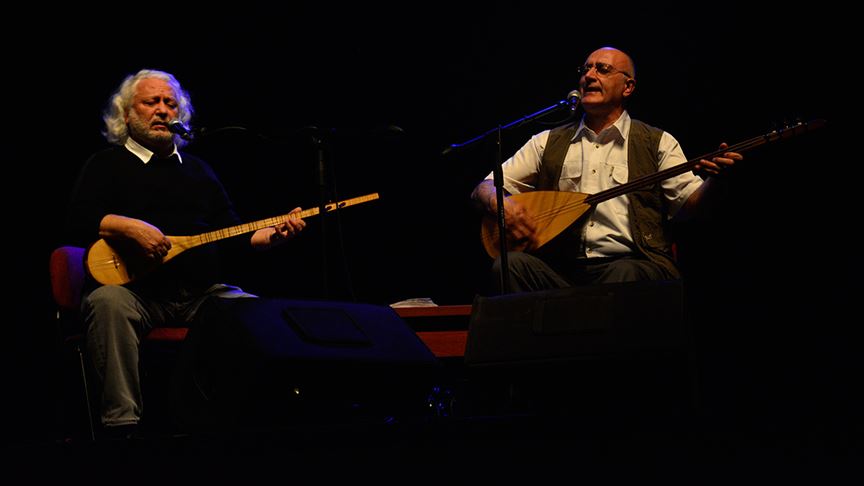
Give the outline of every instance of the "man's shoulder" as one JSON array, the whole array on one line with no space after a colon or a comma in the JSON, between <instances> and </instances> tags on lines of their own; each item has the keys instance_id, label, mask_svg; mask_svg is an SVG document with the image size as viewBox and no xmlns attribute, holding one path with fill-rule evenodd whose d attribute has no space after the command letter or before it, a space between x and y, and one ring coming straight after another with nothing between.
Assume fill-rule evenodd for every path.
<instances>
[{"instance_id":1,"label":"man's shoulder","mask_svg":"<svg viewBox=\"0 0 864 486\"><path fill-rule=\"evenodd\" d=\"M94 152L89 159L105 159L110 158L123 157L127 155L133 155L129 150L122 146L118 145L110 145Z\"/></svg>"},{"instance_id":2,"label":"man's shoulder","mask_svg":"<svg viewBox=\"0 0 864 486\"><path fill-rule=\"evenodd\" d=\"M132 161L137 160L136 156L124 147L122 146L114 145L99 150L91 154L85 164L85 167L100 167L113 165L116 166L125 161Z\"/></svg>"},{"instance_id":3,"label":"man's shoulder","mask_svg":"<svg viewBox=\"0 0 864 486\"><path fill-rule=\"evenodd\" d=\"M663 129L649 124L640 120L634 118L630 118L630 124L631 130L635 129L639 130L643 130L649 133L657 133L661 134L666 132Z\"/></svg>"}]
</instances>

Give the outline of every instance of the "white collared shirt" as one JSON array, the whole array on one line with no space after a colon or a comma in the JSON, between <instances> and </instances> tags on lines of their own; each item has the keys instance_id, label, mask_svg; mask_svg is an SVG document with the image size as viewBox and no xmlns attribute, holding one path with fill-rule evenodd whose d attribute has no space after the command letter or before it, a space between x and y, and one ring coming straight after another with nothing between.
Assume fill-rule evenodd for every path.
<instances>
[{"instance_id":1,"label":"white collared shirt","mask_svg":"<svg viewBox=\"0 0 864 486\"><path fill-rule=\"evenodd\" d=\"M127 137L127 140L124 146L146 164L150 161L154 153L136 141L131 137ZM172 155L176 154L179 161L182 165L182 158L175 143Z\"/></svg>"},{"instance_id":2,"label":"white collared shirt","mask_svg":"<svg viewBox=\"0 0 864 486\"><path fill-rule=\"evenodd\" d=\"M572 140L564 161L558 185L560 191L578 192L594 194L628 182L629 174L627 152L631 119L625 110L614 123L597 134L581 122ZM590 212L583 228L583 246L587 257L611 256L624 253L632 253L635 249L630 228L629 213L629 200L625 194L598 204L594 211ZM546 130L533 136L522 148L503 164L505 190L512 194L533 191L537 182L540 166L550 130ZM661 184L665 196L669 203L669 219L676 213L687 199L702 184L702 179L690 172L666 179ZM659 171L681 164L687 160L676 139L666 132L662 133L658 149ZM491 173L486 179L492 179Z\"/></svg>"}]
</instances>

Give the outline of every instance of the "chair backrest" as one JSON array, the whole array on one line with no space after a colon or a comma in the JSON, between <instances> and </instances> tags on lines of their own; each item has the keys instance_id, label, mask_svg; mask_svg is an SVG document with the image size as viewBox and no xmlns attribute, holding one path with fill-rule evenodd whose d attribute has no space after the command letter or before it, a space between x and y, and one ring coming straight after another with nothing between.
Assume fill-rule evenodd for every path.
<instances>
[{"instance_id":1,"label":"chair backrest","mask_svg":"<svg viewBox=\"0 0 864 486\"><path fill-rule=\"evenodd\" d=\"M49 268L53 298L60 309L75 312L79 310L85 278L84 258L85 248L65 246L56 249L51 253Z\"/></svg>"}]
</instances>

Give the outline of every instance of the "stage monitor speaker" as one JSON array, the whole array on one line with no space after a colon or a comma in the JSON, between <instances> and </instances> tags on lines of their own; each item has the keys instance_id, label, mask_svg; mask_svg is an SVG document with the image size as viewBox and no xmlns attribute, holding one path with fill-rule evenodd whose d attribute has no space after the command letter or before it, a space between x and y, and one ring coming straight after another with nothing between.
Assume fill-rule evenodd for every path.
<instances>
[{"instance_id":1,"label":"stage monitor speaker","mask_svg":"<svg viewBox=\"0 0 864 486\"><path fill-rule=\"evenodd\" d=\"M440 365L436 358L405 322L389 307L354 303L292 300L273 298L214 299L206 303L190 331L176 381L181 421L196 427L218 424L275 425L321 420L328 422L359 419L377 420L389 416L426 413L428 395L437 378Z\"/></svg>"},{"instance_id":2,"label":"stage monitor speaker","mask_svg":"<svg viewBox=\"0 0 864 486\"><path fill-rule=\"evenodd\" d=\"M470 323L465 357L466 364L477 367L534 363L552 363L576 359L667 349L682 349L688 341L685 326L682 285L679 280L609 284L489 297L477 297L474 302Z\"/></svg>"}]
</instances>

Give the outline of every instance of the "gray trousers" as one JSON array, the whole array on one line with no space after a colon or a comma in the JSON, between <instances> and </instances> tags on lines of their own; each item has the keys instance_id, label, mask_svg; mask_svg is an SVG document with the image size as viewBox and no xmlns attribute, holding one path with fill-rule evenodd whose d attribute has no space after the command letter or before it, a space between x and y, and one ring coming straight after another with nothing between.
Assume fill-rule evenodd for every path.
<instances>
[{"instance_id":1,"label":"gray trousers","mask_svg":"<svg viewBox=\"0 0 864 486\"><path fill-rule=\"evenodd\" d=\"M217 283L201 294L181 296L176 300L164 301L145 299L126 287L114 285L99 286L82 300L82 314L86 331L86 348L102 386L100 405L101 423L106 426L138 424L143 412L143 402L139 369L139 347L142 339L152 328L171 323L190 323L203 302L209 297L230 298L257 297L236 287Z\"/></svg>"}]
</instances>

